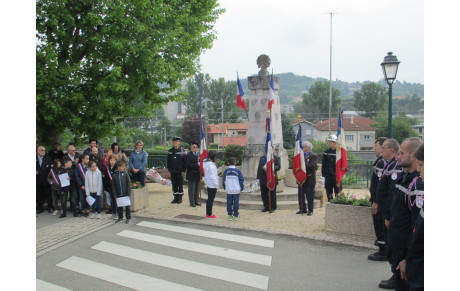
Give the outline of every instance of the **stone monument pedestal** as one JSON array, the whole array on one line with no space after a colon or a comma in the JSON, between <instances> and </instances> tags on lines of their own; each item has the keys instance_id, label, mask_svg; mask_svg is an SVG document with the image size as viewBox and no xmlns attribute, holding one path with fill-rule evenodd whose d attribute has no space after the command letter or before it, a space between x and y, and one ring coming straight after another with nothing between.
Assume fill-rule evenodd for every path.
<instances>
[{"instance_id":1,"label":"stone monument pedestal","mask_svg":"<svg viewBox=\"0 0 460 291\"><path fill-rule=\"evenodd\" d=\"M260 156L265 155L266 132L266 121L269 96L271 75L264 75L252 76L248 78L249 88L251 92L249 110L248 115L249 119L247 148L243 158L242 169L244 177L250 179L256 179ZM277 172L278 176L283 177L288 166L288 158L287 153L283 146L283 141L281 120L280 103L278 94L279 86L279 77L274 76L275 101L271 110L271 135L272 143L275 149L274 153L280 157L281 161L281 169Z\"/></svg>"}]
</instances>

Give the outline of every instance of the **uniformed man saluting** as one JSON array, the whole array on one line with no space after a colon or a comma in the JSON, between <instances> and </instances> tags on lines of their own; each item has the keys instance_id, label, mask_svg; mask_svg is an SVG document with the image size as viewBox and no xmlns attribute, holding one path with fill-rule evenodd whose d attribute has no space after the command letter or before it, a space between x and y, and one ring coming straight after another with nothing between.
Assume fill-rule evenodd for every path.
<instances>
[{"instance_id":1,"label":"uniformed man saluting","mask_svg":"<svg viewBox=\"0 0 460 291\"><path fill-rule=\"evenodd\" d=\"M187 153L183 147L179 147L181 142L180 137L174 137L173 140L173 147L168 151L167 164L167 168L171 175L172 188L174 199L170 202L173 204L177 203L178 204L182 203L183 187L183 174L186 168L185 157Z\"/></svg>"}]
</instances>

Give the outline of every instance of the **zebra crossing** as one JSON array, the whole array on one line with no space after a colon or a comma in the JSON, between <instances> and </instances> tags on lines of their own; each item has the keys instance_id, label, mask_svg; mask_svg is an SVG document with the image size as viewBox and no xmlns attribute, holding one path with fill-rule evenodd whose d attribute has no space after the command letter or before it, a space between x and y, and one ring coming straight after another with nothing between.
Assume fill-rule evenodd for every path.
<instances>
[{"instance_id":1,"label":"zebra crossing","mask_svg":"<svg viewBox=\"0 0 460 291\"><path fill-rule=\"evenodd\" d=\"M222 232L207 231L194 228L145 221L141 221L134 226L120 231L109 237L90 246L87 252L96 252L93 257L101 256L120 259L130 264L144 264L143 270L164 270L168 273L174 272L179 277L186 276L195 282L206 281L215 281L215 284L228 284L222 286L232 286L231 290L268 290L269 280L269 272L272 262L272 253L274 246L274 241ZM101 261L75 254L56 264L57 269L75 273L120 286L136 290L204 290L210 285L193 283L189 286L182 281L176 281L169 276L161 277L161 272L136 272L119 264L114 266L110 264L110 259ZM69 290L51 283L37 279L37 290ZM90 286L85 286L85 289L98 289ZM204 260L195 259L204 257Z\"/></svg>"}]
</instances>

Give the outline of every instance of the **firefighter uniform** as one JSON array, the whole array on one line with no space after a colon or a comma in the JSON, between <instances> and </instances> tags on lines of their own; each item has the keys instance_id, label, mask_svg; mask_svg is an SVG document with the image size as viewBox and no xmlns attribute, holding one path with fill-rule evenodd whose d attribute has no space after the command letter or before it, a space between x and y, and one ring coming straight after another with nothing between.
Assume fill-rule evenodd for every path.
<instances>
[{"instance_id":1,"label":"firefighter uniform","mask_svg":"<svg viewBox=\"0 0 460 291\"><path fill-rule=\"evenodd\" d=\"M182 195L184 194L183 189L183 178L182 174L186 169L185 157L187 153L183 147L176 148L172 147L174 148L169 149L168 153L167 162L167 166L168 170L171 174L172 189L174 197L173 201L171 203L175 203L179 204L182 203Z\"/></svg>"}]
</instances>

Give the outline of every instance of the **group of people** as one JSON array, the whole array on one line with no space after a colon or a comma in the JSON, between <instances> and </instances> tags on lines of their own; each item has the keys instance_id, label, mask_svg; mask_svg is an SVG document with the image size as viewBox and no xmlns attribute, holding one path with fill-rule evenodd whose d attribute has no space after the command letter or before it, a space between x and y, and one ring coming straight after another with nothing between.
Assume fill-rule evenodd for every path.
<instances>
[{"instance_id":1,"label":"group of people","mask_svg":"<svg viewBox=\"0 0 460 291\"><path fill-rule=\"evenodd\" d=\"M59 219L67 216L66 205L70 197L70 207L74 217L84 216L93 219L100 219L102 209L104 205L104 197L109 208L106 213L112 214L112 218L118 222L123 221L123 208L125 208L126 224L131 219L130 204L125 202L127 197L131 196L131 179L127 170L128 160L126 155L115 141L110 148L99 149L97 140L90 139L87 147L82 154L76 153L75 145L71 143L67 147L67 152L64 154L59 143L55 144L47 154L44 146L37 145L36 166L36 210L37 214L46 210L53 215L60 214ZM143 149L143 143L139 141L135 145L136 150L132 152L129 161L129 167L132 172L133 180L145 185L145 174L147 163L147 154ZM119 208L116 200L124 198L121 204ZM43 208L46 202L47 207Z\"/></svg>"},{"instance_id":2,"label":"group of people","mask_svg":"<svg viewBox=\"0 0 460 291\"><path fill-rule=\"evenodd\" d=\"M168 150L167 165L168 170L171 174L172 190L174 198L171 202L173 204L181 204L184 193L183 188L183 175L186 171L186 178L188 182L188 192L190 207L200 206L199 195L201 184L201 177L205 184L207 189L206 214L206 218L217 218L218 216L214 214L212 210L217 191L219 187L219 181L217 167L218 156L216 151L211 150L207 152L207 156L203 160L203 164L200 168L200 156L198 144L195 142L190 142L190 151L187 152L184 148L180 146L181 142L179 137L173 138L173 147ZM240 170L235 167L237 161L233 157L228 160L229 169L224 170L222 184L223 188L227 193L227 210L229 221L240 220L239 209L239 195L244 188L244 178ZM203 174L200 178L200 169L203 169Z\"/></svg>"},{"instance_id":3,"label":"group of people","mask_svg":"<svg viewBox=\"0 0 460 291\"><path fill-rule=\"evenodd\" d=\"M385 289L408 290L423 290L424 286L424 181L424 144L420 138L407 138L400 145L397 140L380 137L375 142L374 150L377 158L374 164L370 190L370 197L372 216L376 238L375 244L380 250L368 256L368 260L381 261L388 261L392 272L392 278L379 282L379 287Z\"/></svg>"}]
</instances>

